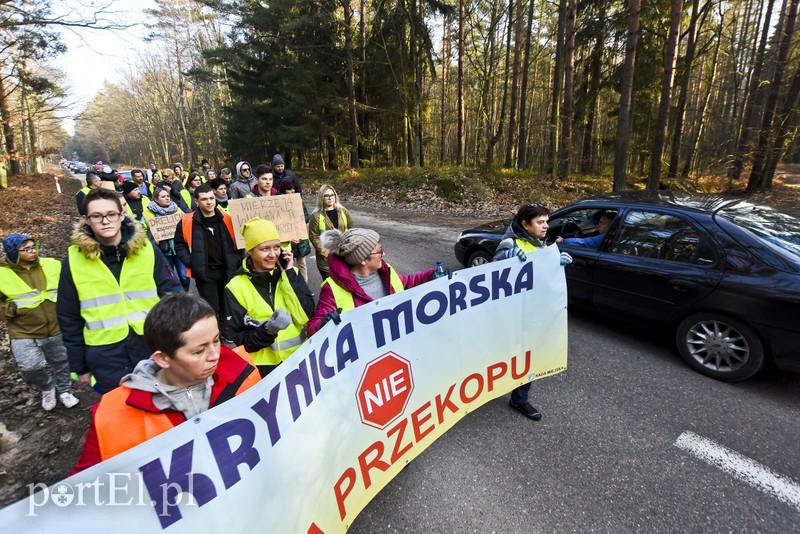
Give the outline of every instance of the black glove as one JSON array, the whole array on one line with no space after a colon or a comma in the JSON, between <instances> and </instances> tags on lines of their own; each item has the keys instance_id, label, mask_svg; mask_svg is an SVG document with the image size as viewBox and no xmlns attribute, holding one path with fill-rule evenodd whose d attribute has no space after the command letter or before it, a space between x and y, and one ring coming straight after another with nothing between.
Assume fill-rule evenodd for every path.
<instances>
[{"instance_id":1,"label":"black glove","mask_svg":"<svg viewBox=\"0 0 800 534\"><path fill-rule=\"evenodd\" d=\"M330 321L332 321L337 325L341 323L341 318L340 314L342 311L341 307L329 312L324 315L320 324L320 328L326 324Z\"/></svg>"}]
</instances>

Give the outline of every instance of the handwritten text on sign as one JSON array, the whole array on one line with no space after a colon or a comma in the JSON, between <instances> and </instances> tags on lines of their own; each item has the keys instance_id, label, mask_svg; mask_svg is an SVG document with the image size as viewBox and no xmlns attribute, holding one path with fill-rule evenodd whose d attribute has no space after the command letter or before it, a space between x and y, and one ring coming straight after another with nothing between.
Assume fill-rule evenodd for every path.
<instances>
[{"instance_id":1,"label":"handwritten text on sign","mask_svg":"<svg viewBox=\"0 0 800 534\"><path fill-rule=\"evenodd\" d=\"M161 241L173 239L176 231L177 226L180 222L184 213L180 211L169 215L155 217L148 220L148 224L153 237L157 241Z\"/></svg>"},{"instance_id":2,"label":"handwritten text on sign","mask_svg":"<svg viewBox=\"0 0 800 534\"><path fill-rule=\"evenodd\" d=\"M249 220L255 217L260 217L267 220L271 220L276 226L282 242L286 242L295 239L308 239L308 234L302 204L302 198L299 193L265 197L255 197L230 200L228 205L236 239L237 248L244 248L244 239L241 234L241 227Z\"/></svg>"}]
</instances>

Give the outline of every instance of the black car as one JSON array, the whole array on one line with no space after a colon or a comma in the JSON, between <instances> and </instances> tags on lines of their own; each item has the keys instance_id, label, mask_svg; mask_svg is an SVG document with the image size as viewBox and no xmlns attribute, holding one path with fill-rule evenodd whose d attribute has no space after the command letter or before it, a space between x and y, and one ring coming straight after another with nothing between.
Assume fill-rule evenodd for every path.
<instances>
[{"instance_id":1,"label":"black car","mask_svg":"<svg viewBox=\"0 0 800 534\"><path fill-rule=\"evenodd\" d=\"M572 255L574 262L566 268L569 302L626 320L673 330L679 353L691 368L709 376L730 382L752 377L769 358L780 368L800 373L800 220L781 211L740 198L667 192L650 194L624 193L591 198L555 211L550 216L547 241L551 243L560 237L571 238L557 246ZM462 232L454 252L465 267L489 262L510 221L499 221ZM599 228L601 217L614 218L607 233L600 237Z\"/></svg>"}]
</instances>

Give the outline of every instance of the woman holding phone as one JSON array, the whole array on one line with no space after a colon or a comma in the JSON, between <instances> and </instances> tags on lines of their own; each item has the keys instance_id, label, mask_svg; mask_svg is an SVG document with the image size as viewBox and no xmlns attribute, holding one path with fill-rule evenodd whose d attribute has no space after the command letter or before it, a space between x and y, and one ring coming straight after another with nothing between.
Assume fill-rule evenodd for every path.
<instances>
[{"instance_id":1,"label":"woman holding phone","mask_svg":"<svg viewBox=\"0 0 800 534\"><path fill-rule=\"evenodd\" d=\"M240 268L225 289L226 331L224 335L237 345L242 345L251 354L262 378L289 357L306 338L305 326L315 309L313 295L295 266L292 252L281 247L279 233L273 222L256 217L245 223L241 230L245 243L246 255Z\"/></svg>"}]
</instances>

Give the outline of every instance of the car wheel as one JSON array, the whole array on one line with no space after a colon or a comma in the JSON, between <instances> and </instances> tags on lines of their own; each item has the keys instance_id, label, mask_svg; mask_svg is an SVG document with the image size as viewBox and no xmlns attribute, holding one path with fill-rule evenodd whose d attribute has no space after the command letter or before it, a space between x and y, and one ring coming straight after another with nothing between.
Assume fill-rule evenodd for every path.
<instances>
[{"instance_id":1,"label":"car wheel","mask_svg":"<svg viewBox=\"0 0 800 534\"><path fill-rule=\"evenodd\" d=\"M681 356L688 365L699 372L713 378L725 381L737 381L749 378L760 370L764 362L763 345L755 331L744 323L731 317L706 313L699 313L690 316L683 320L676 331L676 342Z\"/></svg>"},{"instance_id":2,"label":"car wheel","mask_svg":"<svg viewBox=\"0 0 800 534\"><path fill-rule=\"evenodd\" d=\"M468 262L468 266L471 267L481 265L488 263L492 261L492 256L487 253L483 251L476 251L470 255Z\"/></svg>"}]
</instances>

